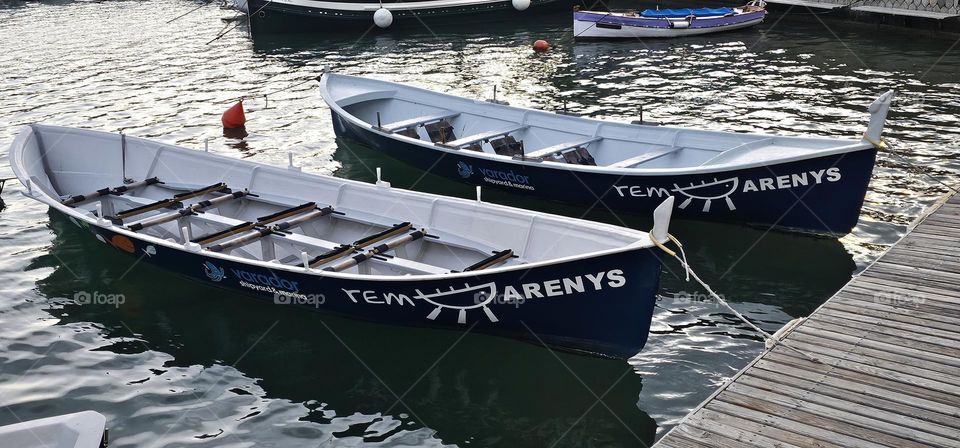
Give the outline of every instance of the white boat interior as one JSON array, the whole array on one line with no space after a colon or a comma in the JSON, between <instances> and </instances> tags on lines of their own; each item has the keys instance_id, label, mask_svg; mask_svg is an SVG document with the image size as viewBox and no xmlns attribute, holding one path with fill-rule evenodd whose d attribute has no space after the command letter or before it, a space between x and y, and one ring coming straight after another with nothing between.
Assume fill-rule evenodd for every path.
<instances>
[{"instance_id":1,"label":"white boat interior","mask_svg":"<svg viewBox=\"0 0 960 448\"><path fill-rule=\"evenodd\" d=\"M75 413L27 421L0 427L0 446L12 448L16 447L45 448L98 448L104 445L106 418L101 414L94 411L84 411Z\"/></svg>"},{"instance_id":2,"label":"white boat interior","mask_svg":"<svg viewBox=\"0 0 960 448\"><path fill-rule=\"evenodd\" d=\"M510 106L489 101L475 100L373 79L326 73L322 81L321 91L328 104L359 124L401 140L444 151L475 151L482 157L512 160L519 163L548 163L552 166L589 170L627 172L668 172L677 174L681 171L706 172L742 166L771 164L867 148L873 145L866 140L796 137L713 131L603 121ZM872 118L866 135L878 141L893 92L887 92L871 106Z\"/></svg>"},{"instance_id":3,"label":"white boat interior","mask_svg":"<svg viewBox=\"0 0 960 448\"><path fill-rule=\"evenodd\" d=\"M76 219L112 226L120 233L185 250L206 252L284 268L317 270L363 275L436 275L479 270L505 269L651 244L646 232L500 206L479 201L456 199L391 188L384 181L374 185L325 176L305 174L293 167L278 168L117 134L33 124L23 129L14 143L10 160L20 179L25 180L30 193ZM110 242L123 249L124 242Z\"/></svg>"}]
</instances>

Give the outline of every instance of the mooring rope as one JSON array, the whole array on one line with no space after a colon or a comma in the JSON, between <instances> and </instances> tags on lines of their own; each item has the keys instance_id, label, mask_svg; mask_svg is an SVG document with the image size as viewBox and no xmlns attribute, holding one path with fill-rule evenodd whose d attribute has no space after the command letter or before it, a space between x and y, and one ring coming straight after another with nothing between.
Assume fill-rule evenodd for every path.
<instances>
[{"instance_id":1,"label":"mooring rope","mask_svg":"<svg viewBox=\"0 0 960 448\"><path fill-rule=\"evenodd\" d=\"M688 282L691 277L701 285L713 299L729 310L738 318L758 333L764 338L766 349L770 350L777 345L781 345L789 349L802 355L811 361L821 364L826 364L825 362L807 353L788 344L780 337L770 334L751 322L742 314L736 310L695 273L688 263L683 246L678 239L672 235L667 234L668 239L676 245L680 252L680 256L674 251L668 248L651 236L651 241L659 248L677 260L684 267ZM785 328L795 326L792 322L785 325Z\"/></svg>"},{"instance_id":2,"label":"mooring rope","mask_svg":"<svg viewBox=\"0 0 960 448\"><path fill-rule=\"evenodd\" d=\"M953 193L960 193L960 188L950 185L935 177L931 174L922 170L914 163L909 159L901 154L885 139L881 138L880 141L875 141L866 135L863 135L863 139L872 144L877 148L885 150L905 164L914 172L925 176L937 183L943 186Z\"/></svg>"},{"instance_id":3,"label":"mooring rope","mask_svg":"<svg viewBox=\"0 0 960 448\"><path fill-rule=\"evenodd\" d=\"M191 10L165 22L165 24L167 24L171 23L192 13L210 4L214 3L214 1L212 0L208 0L207 2L202 4Z\"/></svg>"}]
</instances>

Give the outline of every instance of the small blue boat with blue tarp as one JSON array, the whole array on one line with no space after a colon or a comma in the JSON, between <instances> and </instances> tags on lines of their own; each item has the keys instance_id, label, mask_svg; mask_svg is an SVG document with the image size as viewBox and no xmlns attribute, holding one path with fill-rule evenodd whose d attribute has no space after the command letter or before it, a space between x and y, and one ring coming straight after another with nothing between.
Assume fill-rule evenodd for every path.
<instances>
[{"instance_id":1,"label":"small blue boat with blue tarp","mask_svg":"<svg viewBox=\"0 0 960 448\"><path fill-rule=\"evenodd\" d=\"M759 24L764 20L766 13L764 0L754 0L741 7L662 9L648 9L641 11L622 11L618 12L588 11L574 10L574 34L576 39L599 39L661 37L675 37L706 34L744 28Z\"/></svg>"}]
</instances>

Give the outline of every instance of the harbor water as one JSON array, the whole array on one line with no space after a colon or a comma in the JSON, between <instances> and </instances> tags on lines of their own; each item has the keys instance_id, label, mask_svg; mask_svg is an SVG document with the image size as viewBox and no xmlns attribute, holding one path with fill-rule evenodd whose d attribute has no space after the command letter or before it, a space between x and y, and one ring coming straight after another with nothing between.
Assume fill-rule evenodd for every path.
<instances>
[{"instance_id":1,"label":"harbor water","mask_svg":"<svg viewBox=\"0 0 960 448\"><path fill-rule=\"evenodd\" d=\"M398 31L250 37L234 11L184 0L86 2L62 1L0 3L0 147L4 153L21 125L38 122L118 132L285 167L289 152L303 171L374 182L377 166L394 186L463 197L473 197L474 188L421 173L353 142L336 141L315 80L325 65L340 73L371 76L480 99L496 95L512 104L626 121L642 117L666 124L722 130L858 138L867 125L866 105L887 89L899 91L885 134L899 154L881 151L858 226L847 237L829 238L717 223L678 221L671 226L699 275L739 311L771 333L795 317L807 315L893 243L960 173L960 52L954 42L811 17L773 16L757 28L703 37L664 41L574 42L567 12L532 21ZM677 263L666 263L650 340L642 352L626 361L556 352L539 345L478 334L362 322L268 304L191 281L108 249L42 205L18 195L19 183L8 182L0 222L0 425L88 409L106 415L114 447L531 446L648 446L764 348L756 333L685 278ZM648 217L614 215L601 204L586 210L485 189L483 200L646 229L652 224ZM247 136L224 136L219 115L239 97L246 97ZM534 39L547 39L553 48L539 55L529 49ZM12 177L5 155L0 161L0 177Z\"/></svg>"}]
</instances>

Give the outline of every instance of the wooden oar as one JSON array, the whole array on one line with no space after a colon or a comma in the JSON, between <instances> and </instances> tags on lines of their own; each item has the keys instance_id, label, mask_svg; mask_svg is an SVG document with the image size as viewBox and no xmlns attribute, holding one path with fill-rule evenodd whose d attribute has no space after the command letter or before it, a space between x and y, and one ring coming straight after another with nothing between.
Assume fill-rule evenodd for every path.
<instances>
[{"instance_id":1,"label":"wooden oar","mask_svg":"<svg viewBox=\"0 0 960 448\"><path fill-rule=\"evenodd\" d=\"M110 194L121 194L132 189L155 184L160 182L157 177L151 178L125 185L113 188L105 188L86 194L80 195L76 195L62 201L60 202L64 205L73 205L102 196Z\"/></svg>"},{"instance_id":2,"label":"wooden oar","mask_svg":"<svg viewBox=\"0 0 960 448\"><path fill-rule=\"evenodd\" d=\"M257 240L267 235L276 233L302 224L314 219L322 217L333 213L333 208L328 206L324 208L315 210L292 219L264 227L253 229L248 233L227 241L209 246L208 249L212 251L222 251L231 249Z\"/></svg>"},{"instance_id":3,"label":"wooden oar","mask_svg":"<svg viewBox=\"0 0 960 448\"><path fill-rule=\"evenodd\" d=\"M428 229L422 228L422 229L401 237L379 245L370 250L347 259L333 266L322 269L325 271L340 272L370 259L377 255L393 250L399 247L422 238L426 235Z\"/></svg>"},{"instance_id":4,"label":"wooden oar","mask_svg":"<svg viewBox=\"0 0 960 448\"><path fill-rule=\"evenodd\" d=\"M480 270L485 269L491 266L504 262L513 256L513 252L510 248L505 250L496 252L491 256L472 265L464 269L464 272Z\"/></svg>"},{"instance_id":5,"label":"wooden oar","mask_svg":"<svg viewBox=\"0 0 960 448\"><path fill-rule=\"evenodd\" d=\"M176 211L161 215L151 217L135 223L128 225L127 228L133 231L138 231L148 227L172 221L181 217L188 216L202 210L223 204L232 200L251 195L248 191L236 191L230 194L207 200L201 201Z\"/></svg>"},{"instance_id":6,"label":"wooden oar","mask_svg":"<svg viewBox=\"0 0 960 448\"><path fill-rule=\"evenodd\" d=\"M273 214L261 217L255 222L250 222L242 223L214 233L192 239L191 242L202 245L229 237L252 229L258 226L264 226L267 224L278 221L282 219L314 209L317 205L313 202L309 202L304 204L277 212Z\"/></svg>"},{"instance_id":7,"label":"wooden oar","mask_svg":"<svg viewBox=\"0 0 960 448\"><path fill-rule=\"evenodd\" d=\"M355 251L387 238L400 234L412 228L411 222L404 222L376 234L365 237L350 244L344 244L318 256L308 262L309 267L314 267L342 257Z\"/></svg>"},{"instance_id":8,"label":"wooden oar","mask_svg":"<svg viewBox=\"0 0 960 448\"><path fill-rule=\"evenodd\" d=\"M184 200L227 189L226 183L218 183L203 188L178 194L171 198L160 200L153 203L122 211L109 218L116 222L127 218L163 208L171 207L180 204Z\"/></svg>"}]
</instances>

